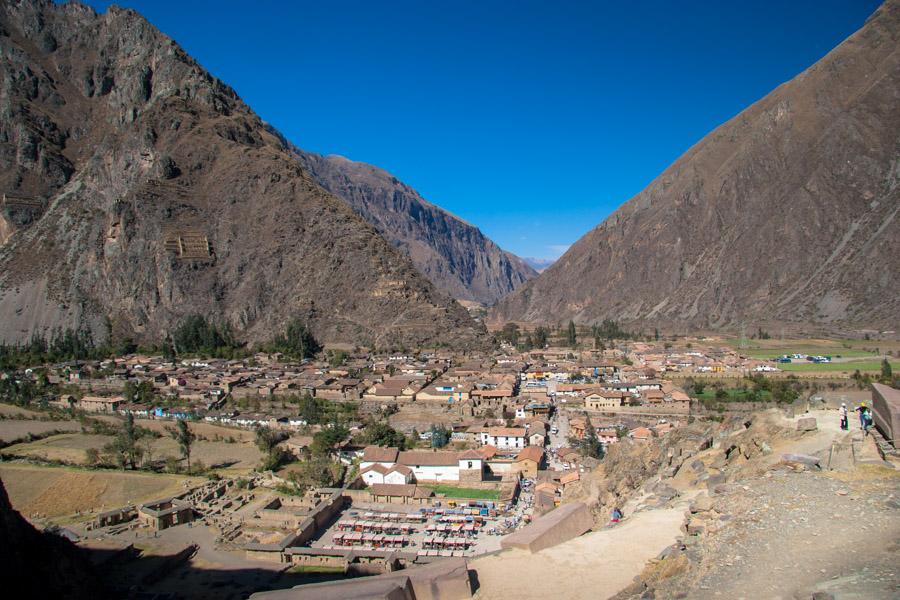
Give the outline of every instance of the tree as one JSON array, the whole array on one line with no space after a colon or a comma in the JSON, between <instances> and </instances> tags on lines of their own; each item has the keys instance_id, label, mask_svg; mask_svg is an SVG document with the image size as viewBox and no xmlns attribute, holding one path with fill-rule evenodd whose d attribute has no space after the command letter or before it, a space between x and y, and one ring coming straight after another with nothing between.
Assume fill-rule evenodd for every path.
<instances>
[{"instance_id":1,"label":"tree","mask_svg":"<svg viewBox=\"0 0 900 600\"><path fill-rule=\"evenodd\" d=\"M281 440L281 436L276 432L267 426L263 425L256 429L256 435L255 439L257 447L265 454L271 454L274 449Z\"/></svg>"},{"instance_id":2,"label":"tree","mask_svg":"<svg viewBox=\"0 0 900 600\"><path fill-rule=\"evenodd\" d=\"M365 439L367 443L374 445L386 447L396 447L403 449L405 446L406 439L404 435L393 428L387 423L382 421L378 421L369 424L366 428Z\"/></svg>"},{"instance_id":3,"label":"tree","mask_svg":"<svg viewBox=\"0 0 900 600\"><path fill-rule=\"evenodd\" d=\"M342 366L346 362L347 356L346 352L341 350L337 350L332 352L329 359L329 363L332 368L336 368Z\"/></svg>"},{"instance_id":4,"label":"tree","mask_svg":"<svg viewBox=\"0 0 900 600\"><path fill-rule=\"evenodd\" d=\"M568 325L566 340L568 345L574 349L577 345L577 334L576 327L573 321L571 319Z\"/></svg>"},{"instance_id":5,"label":"tree","mask_svg":"<svg viewBox=\"0 0 900 600\"><path fill-rule=\"evenodd\" d=\"M85 457L86 463L90 466L97 465L100 461L100 453L98 449L93 447L85 449Z\"/></svg>"},{"instance_id":6,"label":"tree","mask_svg":"<svg viewBox=\"0 0 900 600\"><path fill-rule=\"evenodd\" d=\"M881 379L885 382L889 384L892 379L892 367L890 363L887 358L884 358L881 364Z\"/></svg>"},{"instance_id":7,"label":"tree","mask_svg":"<svg viewBox=\"0 0 900 600\"><path fill-rule=\"evenodd\" d=\"M570 438L570 443L582 456L600 459L604 458L605 452L602 443L600 442L595 429L589 418L585 412L584 421L585 419L585 432L582 439Z\"/></svg>"},{"instance_id":8,"label":"tree","mask_svg":"<svg viewBox=\"0 0 900 600\"><path fill-rule=\"evenodd\" d=\"M337 424L331 424L320 431L314 434L312 443L310 449L313 454L319 456L331 453L336 445L346 439L349 434L349 430L347 428Z\"/></svg>"},{"instance_id":9,"label":"tree","mask_svg":"<svg viewBox=\"0 0 900 600\"><path fill-rule=\"evenodd\" d=\"M126 457L131 469L134 470L136 467L137 458L139 454L139 450L137 446L138 435L135 427L133 414L129 412L126 415L125 422L119 436L120 444L123 452Z\"/></svg>"},{"instance_id":10,"label":"tree","mask_svg":"<svg viewBox=\"0 0 900 600\"><path fill-rule=\"evenodd\" d=\"M171 437L177 442L183 458L186 460L188 474L191 470L190 463L190 458L191 448L196 438L195 434L193 433L185 420L179 419L174 427L167 427L167 430Z\"/></svg>"},{"instance_id":11,"label":"tree","mask_svg":"<svg viewBox=\"0 0 900 600\"><path fill-rule=\"evenodd\" d=\"M295 318L290 321L284 334L277 337L271 345L274 350L293 356L300 359L312 358L321 350L321 346L315 338L305 323L298 318Z\"/></svg>"},{"instance_id":12,"label":"tree","mask_svg":"<svg viewBox=\"0 0 900 600\"><path fill-rule=\"evenodd\" d=\"M502 341L505 341L514 346L518 345L520 334L518 325L514 323L506 323L498 334L498 338Z\"/></svg>"},{"instance_id":13,"label":"tree","mask_svg":"<svg viewBox=\"0 0 900 600\"><path fill-rule=\"evenodd\" d=\"M443 448L449 443L451 436L451 431L443 425L431 425L431 445L435 448Z\"/></svg>"},{"instance_id":14,"label":"tree","mask_svg":"<svg viewBox=\"0 0 900 600\"><path fill-rule=\"evenodd\" d=\"M655 341L659 341L659 332L658 328L655 328L654 331L654 337Z\"/></svg>"},{"instance_id":15,"label":"tree","mask_svg":"<svg viewBox=\"0 0 900 600\"><path fill-rule=\"evenodd\" d=\"M320 423L323 415L323 411L317 400L307 393L299 399L298 414L308 424L313 424Z\"/></svg>"},{"instance_id":16,"label":"tree","mask_svg":"<svg viewBox=\"0 0 900 600\"><path fill-rule=\"evenodd\" d=\"M533 340L534 346L539 349L543 349L547 345L547 341L549 334L548 330L542 326L538 326L534 331Z\"/></svg>"}]
</instances>

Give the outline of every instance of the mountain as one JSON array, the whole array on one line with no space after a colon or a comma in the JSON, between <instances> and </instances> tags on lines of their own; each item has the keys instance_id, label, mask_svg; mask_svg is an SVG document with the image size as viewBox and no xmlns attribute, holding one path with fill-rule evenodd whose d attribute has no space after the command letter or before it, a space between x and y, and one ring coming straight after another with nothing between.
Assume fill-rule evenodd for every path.
<instances>
[{"instance_id":1,"label":"mountain","mask_svg":"<svg viewBox=\"0 0 900 600\"><path fill-rule=\"evenodd\" d=\"M414 190L387 172L369 164L351 161L339 156L322 156L297 149L296 153L303 166L322 187L347 202L389 241L411 258L416 267L439 288L457 299L492 305L501 297L514 290L537 273L522 259L501 249L477 228L425 200Z\"/></svg>"},{"instance_id":2,"label":"mountain","mask_svg":"<svg viewBox=\"0 0 900 600\"><path fill-rule=\"evenodd\" d=\"M230 88L206 72L177 45L133 11L112 7L102 15L81 4L39 0L0 3L0 189L3 193L0 244L0 340L15 341L58 327L87 327L97 336L134 336L137 341L158 341L188 314L197 313L230 323L240 336L252 343L269 339L295 317L303 318L321 340L367 343L379 346L437 344L461 346L483 338L483 328L457 303L438 290L399 252L343 202L323 189L298 162L291 148L250 110Z\"/></svg>"},{"instance_id":3,"label":"mountain","mask_svg":"<svg viewBox=\"0 0 900 600\"><path fill-rule=\"evenodd\" d=\"M500 302L488 317L495 322L516 321L594 323L607 317L650 326L654 324L717 328L766 323L829 329L865 326L897 326L900 313L900 223L897 218L900 202L900 0L889 0L855 33L817 63L707 135L644 189L571 247L553 266Z\"/></svg>"},{"instance_id":4,"label":"mountain","mask_svg":"<svg viewBox=\"0 0 900 600\"><path fill-rule=\"evenodd\" d=\"M543 258L533 257L523 257L522 259L530 266L534 269L539 273L544 271L556 261L556 259Z\"/></svg>"}]
</instances>

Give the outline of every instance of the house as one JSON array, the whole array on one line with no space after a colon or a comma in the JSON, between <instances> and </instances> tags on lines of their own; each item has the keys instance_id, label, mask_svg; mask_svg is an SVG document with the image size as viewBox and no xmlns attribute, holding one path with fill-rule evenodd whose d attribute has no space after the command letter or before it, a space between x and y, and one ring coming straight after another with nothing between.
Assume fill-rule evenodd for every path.
<instances>
[{"instance_id":1,"label":"house","mask_svg":"<svg viewBox=\"0 0 900 600\"><path fill-rule=\"evenodd\" d=\"M544 446L546 442L546 438L544 434L535 432L529 435L528 438L528 442L530 446L535 446L539 448Z\"/></svg>"},{"instance_id":2,"label":"house","mask_svg":"<svg viewBox=\"0 0 900 600\"><path fill-rule=\"evenodd\" d=\"M637 427L629 432L629 436L638 441L646 441L650 440L653 436L653 431L646 427Z\"/></svg>"},{"instance_id":3,"label":"house","mask_svg":"<svg viewBox=\"0 0 900 600\"><path fill-rule=\"evenodd\" d=\"M139 517L142 523L154 530L159 530L193 521L194 517L193 507L190 502L173 497L149 502L141 506L139 510Z\"/></svg>"},{"instance_id":4,"label":"house","mask_svg":"<svg viewBox=\"0 0 900 600\"><path fill-rule=\"evenodd\" d=\"M396 463L399 449L395 447L390 447L368 446L364 449L359 468L364 469L373 465L378 464L384 467L389 468Z\"/></svg>"},{"instance_id":5,"label":"house","mask_svg":"<svg viewBox=\"0 0 900 600\"><path fill-rule=\"evenodd\" d=\"M519 452L514 461L512 470L520 472L524 477L531 478L536 478L539 469L544 457L544 453L541 448L534 446L528 446Z\"/></svg>"},{"instance_id":6,"label":"house","mask_svg":"<svg viewBox=\"0 0 900 600\"><path fill-rule=\"evenodd\" d=\"M565 473L560 477L560 484L564 487L580 480L580 475L577 470L573 470Z\"/></svg>"},{"instance_id":7,"label":"house","mask_svg":"<svg viewBox=\"0 0 900 600\"><path fill-rule=\"evenodd\" d=\"M644 389L640 391L643 405L660 406L665 400L665 396L661 389Z\"/></svg>"},{"instance_id":8,"label":"house","mask_svg":"<svg viewBox=\"0 0 900 600\"><path fill-rule=\"evenodd\" d=\"M411 469L416 482L427 481L437 482L444 481L459 481L459 460L457 452L449 451L430 451L415 450L411 451L402 451L398 453L397 462Z\"/></svg>"},{"instance_id":9,"label":"house","mask_svg":"<svg viewBox=\"0 0 900 600\"><path fill-rule=\"evenodd\" d=\"M521 449L528 445L525 428L509 427L490 427L486 431L482 431L480 440L482 445L490 445L494 446L499 450L516 450Z\"/></svg>"},{"instance_id":10,"label":"house","mask_svg":"<svg viewBox=\"0 0 900 600\"><path fill-rule=\"evenodd\" d=\"M282 447L298 458L302 458L306 455L313 440L312 436L292 436L278 445Z\"/></svg>"},{"instance_id":11,"label":"house","mask_svg":"<svg viewBox=\"0 0 900 600\"><path fill-rule=\"evenodd\" d=\"M380 484L394 484L399 485L408 484L412 481L413 475L412 470L405 466L400 464L396 464L390 467L385 467L379 464L374 464L360 471L360 474L364 482L369 486Z\"/></svg>"},{"instance_id":12,"label":"house","mask_svg":"<svg viewBox=\"0 0 900 600\"><path fill-rule=\"evenodd\" d=\"M628 393L616 390L600 390L587 394L584 398L585 408L595 410L614 410L622 407L630 397Z\"/></svg>"},{"instance_id":13,"label":"house","mask_svg":"<svg viewBox=\"0 0 900 600\"><path fill-rule=\"evenodd\" d=\"M107 398L107 397L84 396L76 405L78 408L87 412L94 412L111 413L116 412L121 405L125 402L123 397L119 396Z\"/></svg>"},{"instance_id":14,"label":"house","mask_svg":"<svg viewBox=\"0 0 900 600\"><path fill-rule=\"evenodd\" d=\"M459 454L458 458L459 478L459 482L478 482L483 481L484 467L486 458L480 451L474 450L468 450Z\"/></svg>"}]
</instances>

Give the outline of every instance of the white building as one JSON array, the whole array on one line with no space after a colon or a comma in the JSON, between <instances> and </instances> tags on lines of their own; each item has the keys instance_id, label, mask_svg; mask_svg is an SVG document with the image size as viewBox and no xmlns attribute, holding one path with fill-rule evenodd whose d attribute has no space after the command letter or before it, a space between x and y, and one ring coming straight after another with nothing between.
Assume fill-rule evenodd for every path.
<instances>
[{"instance_id":1,"label":"white building","mask_svg":"<svg viewBox=\"0 0 900 600\"><path fill-rule=\"evenodd\" d=\"M482 445L491 445L495 447L499 450L518 450L523 448L528 445L525 428L492 427L480 433L480 440Z\"/></svg>"}]
</instances>

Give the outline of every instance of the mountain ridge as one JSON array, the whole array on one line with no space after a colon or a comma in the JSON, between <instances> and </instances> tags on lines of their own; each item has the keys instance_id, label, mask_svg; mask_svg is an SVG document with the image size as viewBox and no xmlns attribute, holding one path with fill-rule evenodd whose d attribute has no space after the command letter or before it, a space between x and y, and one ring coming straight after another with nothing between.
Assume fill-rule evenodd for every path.
<instances>
[{"instance_id":1,"label":"mountain ridge","mask_svg":"<svg viewBox=\"0 0 900 600\"><path fill-rule=\"evenodd\" d=\"M279 333L291 318L302 318L323 341L350 341L379 347L481 343L485 332L459 304L440 292L346 203L323 190L299 164L291 152L230 88L209 74L179 46L133 11L112 6L101 15L85 5L40 0L0 5L2 124L0 135L0 187L5 193L0 219L0 339L16 342L58 328L88 328L96 338L130 336L140 341L160 341L185 315L198 313L231 323L248 342L262 342Z\"/></svg>"},{"instance_id":2,"label":"mountain ridge","mask_svg":"<svg viewBox=\"0 0 900 600\"><path fill-rule=\"evenodd\" d=\"M322 187L345 201L389 241L411 258L416 267L439 288L459 300L467 300L491 305L538 273L519 257L501 249L475 226L423 198L418 192L383 169L367 163L355 161L340 155L322 155L295 148L295 152L304 167Z\"/></svg>"},{"instance_id":3,"label":"mountain ridge","mask_svg":"<svg viewBox=\"0 0 900 600\"><path fill-rule=\"evenodd\" d=\"M745 323L833 328L895 326L900 312L896 283L900 274L894 258L900 251L897 212L900 201L900 119L895 108L900 100L899 1L887 0L859 30L813 65L705 136L645 188L577 242L552 267L499 302L489 316L490 321L560 322L571 319L587 325L608 318L650 326L659 324L713 329L735 327Z\"/></svg>"}]
</instances>

